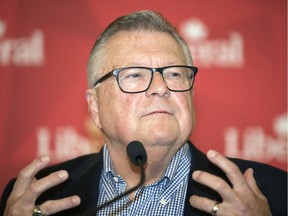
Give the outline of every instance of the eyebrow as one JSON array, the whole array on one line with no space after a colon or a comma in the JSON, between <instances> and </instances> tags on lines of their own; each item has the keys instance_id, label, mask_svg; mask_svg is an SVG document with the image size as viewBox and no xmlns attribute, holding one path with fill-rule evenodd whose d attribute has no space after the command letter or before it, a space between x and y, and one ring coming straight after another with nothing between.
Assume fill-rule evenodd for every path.
<instances>
[{"instance_id":1,"label":"eyebrow","mask_svg":"<svg viewBox=\"0 0 288 216\"><path fill-rule=\"evenodd\" d=\"M115 67L117 66L113 65L112 70L119 68L126 67L135 67L133 66L138 67L136 66L143 67L151 67L151 65L147 65L146 63L138 63L140 62L136 63L132 62L128 64L125 64L121 66ZM166 65L160 66L163 67L177 65L183 65L187 64L179 61L177 62L173 61L175 62L171 62L164 64Z\"/></svg>"}]
</instances>

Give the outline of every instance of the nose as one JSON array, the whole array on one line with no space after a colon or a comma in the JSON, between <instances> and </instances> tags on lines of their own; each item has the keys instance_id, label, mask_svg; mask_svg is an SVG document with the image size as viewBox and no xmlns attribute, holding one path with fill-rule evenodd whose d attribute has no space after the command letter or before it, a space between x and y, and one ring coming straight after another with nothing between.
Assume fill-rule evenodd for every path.
<instances>
[{"instance_id":1,"label":"nose","mask_svg":"<svg viewBox=\"0 0 288 216\"><path fill-rule=\"evenodd\" d=\"M166 97L170 94L170 90L168 89L164 80L161 73L159 72L154 72L153 75L151 83L149 87L146 92L148 95L149 96L154 96L156 95L160 97L166 96Z\"/></svg>"}]
</instances>

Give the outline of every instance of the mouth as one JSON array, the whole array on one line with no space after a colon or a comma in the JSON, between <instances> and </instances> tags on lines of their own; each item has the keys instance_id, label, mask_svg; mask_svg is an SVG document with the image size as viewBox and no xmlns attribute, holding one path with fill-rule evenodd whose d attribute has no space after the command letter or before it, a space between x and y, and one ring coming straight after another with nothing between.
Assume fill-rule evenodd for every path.
<instances>
[{"instance_id":1,"label":"mouth","mask_svg":"<svg viewBox=\"0 0 288 216\"><path fill-rule=\"evenodd\" d=\"M148 113L143 116L146 117L144 116L156 115L173 115L173 114L167 111L163 110L155 110L157 111L153 111Z\"/></svg>"}]
</instances>

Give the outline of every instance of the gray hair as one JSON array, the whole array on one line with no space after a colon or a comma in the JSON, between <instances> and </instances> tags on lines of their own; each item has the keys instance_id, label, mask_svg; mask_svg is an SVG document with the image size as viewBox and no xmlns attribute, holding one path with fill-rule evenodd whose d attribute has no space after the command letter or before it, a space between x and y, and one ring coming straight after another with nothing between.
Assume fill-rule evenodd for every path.
<instances>
[{"instance_id":1,"label":"gray hair","mask_svg":"<svg viewBox=\"0 0 288 216\"><path fill-rule=\"evenodd\" d=\"M130 32L140 30L146 30L167 33L172 36L181 47L186 59L186 63L189 65L193 65L192 59L188 45L186 43L179 34L174 26L160 13L148 10L144 10L142 11L136 12L125 16L121 16L110 24L97 39L91 51L87 67L87 72L88 88L92 88L94 84L97 79L97 71L100 71L104 64L105 60L105 46L110 37L122 31Z\"/></svg>"}]
</instances>

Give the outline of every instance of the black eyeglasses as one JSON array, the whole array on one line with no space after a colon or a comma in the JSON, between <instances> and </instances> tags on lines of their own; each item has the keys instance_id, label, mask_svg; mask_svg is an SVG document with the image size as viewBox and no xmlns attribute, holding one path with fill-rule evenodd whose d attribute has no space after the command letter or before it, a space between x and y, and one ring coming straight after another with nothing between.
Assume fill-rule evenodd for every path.
<instances>
[{"instance_id":1,"label":"black eyeglasses","mask_svg":"<svg viewBox=\"0 0 288 216\"><path fill-rule=\"evenodd\" d=\"M159 68L139 67L128 67L115 69L106 74L94 83L93 87L107 79L113 75L116 77L118 85L121 90L126 93L138 93L143 92L147 90L151 84L153 77L154 72L160 72L167 87L170 91L179 92L183 92L192 89L194 82L196 73L198 72L198 67L179 65L175 65L173 66L168 66Z\"/></svg>"}]
</instances>

